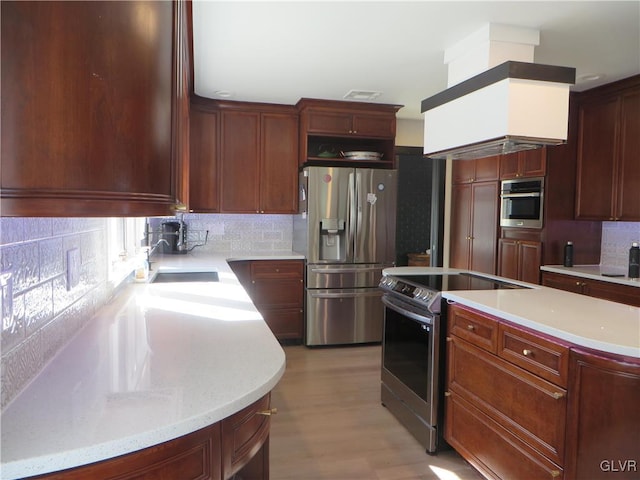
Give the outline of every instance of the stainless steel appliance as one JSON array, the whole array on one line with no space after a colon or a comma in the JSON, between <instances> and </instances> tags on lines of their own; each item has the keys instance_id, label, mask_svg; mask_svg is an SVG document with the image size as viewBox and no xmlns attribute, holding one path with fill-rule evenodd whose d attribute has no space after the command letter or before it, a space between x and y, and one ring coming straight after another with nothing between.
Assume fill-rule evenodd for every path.
<instances>
[{"instance_id":1,"label":"stainless steel appliance","mask_svg":"<svg viewBox=\"0 0 640 480\"><path fill-rule=\"evenodd\" d=\"M501 195L500 226L505 227L534 228L542 228L543 222L544 177L533 177L520 179L506 180L501 181Z\"/></svg>"},{"instance_id":2,"label":"stainless steel appliance","mask_svg":"<svg viewBox=\"0 0 640 480\"><path fill-rule=\"evenodd\" d=\"M395 170L336 167L305 167L300 175L300 213L294 219L293 248L306 256L306 313L305 344L311 346L381 342L384 308L380 299L381 293L377 287L384 268L393 265L395 258L395 217L397 181Z\"/></svg>"},{"instance_id":3,"label":"stainless steel appliance","mask_svg":"<svg viewBox=\"0 0 640 480\"><path fill-rule=\"evenodd\" d=\"M467 273L441 274L425 275L388 275L381 279L380 288L384 293L382 300L385 306L384 333L382 355L381 390L381 401L389 410L425 448L427 453L434 453L447 446L443 438L445 351L446 309L440 292L456 290L486 290L506 288L522 288L524 286Z\"/></svg>"}]
</instances>

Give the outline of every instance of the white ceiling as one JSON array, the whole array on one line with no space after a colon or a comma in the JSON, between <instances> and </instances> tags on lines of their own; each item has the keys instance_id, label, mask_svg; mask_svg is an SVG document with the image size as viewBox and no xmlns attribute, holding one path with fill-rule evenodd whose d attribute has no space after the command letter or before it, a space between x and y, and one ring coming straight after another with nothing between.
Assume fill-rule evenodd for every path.
<instances>
[{"instance_id":1,"label":"white ceiling","mask_svg":"<svg viewBox=\"0 0 640 480\"><path fill-rule=\"evenodd\" d=\"M229 91L231 100L294 104L302 97L341 100L351 89L383 92L375 102L404 105L397 118L421 119L420 104L422 100L444 90L447 85L447 70L442 58L445 50L488 23L496 23L534 28L540 30L540 44L535 50L535 63L575 67L578 81L572 89L579 91L640 73L640 1L532 1L487 2L429 1L352 1L321 1L255 2L241 1L193 0L195 92L199 95L211 98L222 98L217 92ZM581 77L593 74L605 75L599 81L582 81Z\"/></svg>"}]
</instances>

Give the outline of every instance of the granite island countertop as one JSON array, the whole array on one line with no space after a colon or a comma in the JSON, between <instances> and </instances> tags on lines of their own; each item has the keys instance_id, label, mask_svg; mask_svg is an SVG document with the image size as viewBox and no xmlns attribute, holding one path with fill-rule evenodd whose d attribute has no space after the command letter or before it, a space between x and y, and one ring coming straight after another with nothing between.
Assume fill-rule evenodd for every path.
<instances>
[{"instance_id":1,"label":"granite island countertop","mask_svg":"<svg viewBox=\"0 0 640 480\"><path fill-rule=\"evenodd\" d=\"M206 254L198 252L185 255L165 255L155 259L150 278L158 271L218 271L219 283L133 283L125 286L111 302L102 308L56 357L2 413L2 452L1 478L12 479L52 472L96 462L168 441L222 420L254 402L274 388L286 369L284 352L228 265L227 260L304 259L296 252L243 252L239 254Z\"/></svg>"},{"instance_id":2,"label":"granite island countertop","mask_svg":"<svg viewBox=\"0 0 640 480\"><path fill-rule=\"evenodd\" d=\"M531 288L521 289L458 291L442 292L442 296L448 300L456 302L509 321L581 346L605 352L640 359L640 308L542 286L520 282L491 275L474 272L479 275L524 285ZM383 270L385 274L409 275L420 275L443 272L460 272L465 270L423 267L397 267Z\"/></svg>"}]
</instances>

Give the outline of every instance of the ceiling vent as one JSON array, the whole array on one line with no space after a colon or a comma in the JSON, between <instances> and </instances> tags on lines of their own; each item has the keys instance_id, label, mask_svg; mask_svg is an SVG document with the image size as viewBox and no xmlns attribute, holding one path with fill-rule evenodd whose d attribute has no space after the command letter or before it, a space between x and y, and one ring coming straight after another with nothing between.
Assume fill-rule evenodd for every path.
<instances>
[{"instance_id":1,"label":"ceiling vent","mask_svg":"<svg viewBox=\"0 0 640 480\"><path fill-rule=\"evenodd\" d=\"M445 61L448 65L448 89L421 102L425 120L424 155L433 158L471 159L566 143L568 128L569 87L575 82L575 68L533 64L533 49L539 42L539 31L502 25L488 25L445 52Z\"/></svg>"},{"instance_id":2,"label":"ceiling vent","mask_svg":"<svg viewBox=\"0 0 640 480\"><path fill-rule=\"evenodd\" d=\"M355 90L351 90L346 94L345 94L343 98L349 100L367 101L371 101L376 99L382 95L382 92L377 91Z\"/></svg>"}]
</instances>

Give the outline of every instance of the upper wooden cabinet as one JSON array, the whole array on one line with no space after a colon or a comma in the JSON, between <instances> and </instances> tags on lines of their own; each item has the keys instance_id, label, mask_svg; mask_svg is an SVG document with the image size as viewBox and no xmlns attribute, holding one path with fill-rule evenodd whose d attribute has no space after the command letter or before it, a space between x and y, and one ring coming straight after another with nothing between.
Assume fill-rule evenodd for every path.
<instances>
[{"instance_id":1,"label":"upper wooden cabinet","mask_svg":"<svg viewBox=\"0 0 640 480\"><path fill-rule=\"evenodd\" d=\"M546 147L540 148L500 156L500 180L508 179L531 177L540 177L546 175Z\"/></svg>"},{"instance_id":2,"label":"upper wooden cabinet","mask_svg":"<svg viewBox=\"0 0 640 480\"><path fill-rule=\"evenodd\" d=\"M1 112L2 147L1 210L3 216L138 216L172 214L177 202L186 203L187 185L183 174L188 165L188 96L190 85L189 47L190 9L186 2L97 1L93 2L1 2L2 71Z\"/></svg>"},{"instance_id":3,"label":"upper wooden cabinet","mask_svg":"<svg viewBox=\"0 0 640 480\"><path fill-rule=\"evenodd\" d=\"M310 99L301 99L297 105L300 115L300 147L299 164L330 164L337 165L355 163L359 166L378 168L393 168L396 127L396 113L402 106L394 105ZM342 157L341 152L348 151L370 151L382 153L382 160L367 162L349 162Z\"/></svg>"},{"instance_id":4,"label":"upper wooden cabinet","mask_svg":"<svg viewBox=\"0 0 640 480\"><path fill-rule=\"evenodd\" d=\"M297 187L298 117L294 107L270 105L246 104L220 103L220 211L224 213L273 213L288 214L297 212Z\"/></svg>"},{"instance_id":5,"label":"upper wooden cabinet","mask_svg":"<svg viewBox=\"0 0 640 480\"><path fill-rule=\"evenodd\" d=\"M640 75L586 92L579 97L579 109L577 167L576 219L636 221L640 220L640 136Z\"/></svg>"},{"instance_id":6,"label":"upper wooden cabinet","mask_svg":"<svg viewBox=\"0 0 640 480\"><path fill-rule=\"evenodd\" d=\"M471 160L455 160L452 164L452 183L457 184L470 183L488 181L496 181L499 179L500 163L500 156L493 156Z\"/></svg>"},{"instance_id":7,"label":"upper wooden cabinet","mask_svg":"<svg viewBox=\"0 0 640 480\"><path fill-rule=\"evenodd\" d=\"M190 159L189 206L192 211L202 213L214 213L219 211L219 188L218 184L219 176L218 168L219 144L219 117L217 111L210 109L205 106L193 103L191 107L190 118Z\"/></svg>"}]
</instances>

